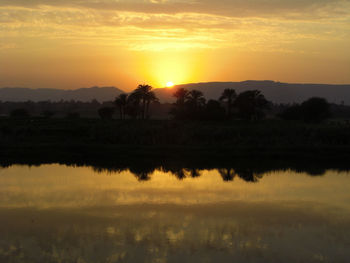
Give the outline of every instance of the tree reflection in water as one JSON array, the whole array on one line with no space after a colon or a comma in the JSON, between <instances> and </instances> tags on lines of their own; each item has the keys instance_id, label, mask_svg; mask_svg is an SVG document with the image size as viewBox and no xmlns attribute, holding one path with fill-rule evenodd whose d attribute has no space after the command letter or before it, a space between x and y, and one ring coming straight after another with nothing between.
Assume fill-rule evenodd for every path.
<instances>
[{"instance_id":1,"label":"tree reflection in water","mask_svg":"<svg viewBox=\"0 0 350 263\"><path fill-rule=\"evenodd\" d=\"M305 163L287 164L281 164L277 162L265 165L261 162L245 162L241 164L237 162L227 165L227 163L221 164L209 163L208 165L201 163L192 163L191 161L175 162L166 162L160 165L159 160L148 160L144 159L140 164L138 159L134 162L118 163L114 164L108 163L104 164L91 162L66 162L60 163L68 166L79 167L85 166L90 167L97 173L118 174L129 171L131 173L136 177L138 181L147 181L151 180L152 175L156 170L171 174L181 181L187 178L198 178L202 176L203 171L213 170L217 170L223 181L228 182L232 181L236 178L239 178L245 181L254 183L259 181L264 175L274 171L293 171L299 173L305 173L311 176L323 176L327 170L334 170L340 172L344 171L346 172L350 171L350 165L336 167L327 164L327 162L319 163L316 165L305 165ZM8 168L16 163L6 162L0 162L0 168ZM23 164L30 166L39 166L44 163L37 162L33 163L28 161Z\"/></svg>"},{"instance_id":2,"label":"tree reflection in water","mask_svg":"<svg viewBox=\"0 0 350 263\"><path fill-rule=\"evenodd\" d=\"M311 178L306 175L323 175L325 170L299 167L275 167L227 165L208 166L193 164L172 164L160 166L145 162L138 165L97 165L77 168L58 165L49 165L33 169L26 167L13 167L0 176L0 262L73 262L93 263L98 262L309 262L348 262L350 254L346 244L350 243L349 172L339 176L332 171L327 171L324 178ZM292 170L305 173L298 177ZM264 175L270 177L261 180Z\"/></svg>"},{"instance_id":3,"label":"tree reflection in water","mask_svg":"<svg viewBox=\"0 0 350 263\"><path fill-rule=\"evenodd\" d=\"M197 178L201 176L203 171L208 169L201 169L190 167L166 166L157 167L151 166L146 166L137 166L118 168L120 167L109 167L93 166L92 168L95 172L99 173L118 174L124 171L128 171L136 177L138 181L150 181L153 173L158 170L167 173L169 173L174 176L179 180L183 180L187 178ZM211 170L216 170L219 174L224 182L228 182L232 181L236 178L240 178L246 182L255 183L262 179L265 174L272 171L284 171L291 170L300 173L304 172L311 176L323 176L326 170L321 168L311 169L302 169L299 167L295 169L291 169L287 168L283 169L268 169L260 168L238 167L225 167L223 168L209 169Z\"/></svg>"}]
</instances>

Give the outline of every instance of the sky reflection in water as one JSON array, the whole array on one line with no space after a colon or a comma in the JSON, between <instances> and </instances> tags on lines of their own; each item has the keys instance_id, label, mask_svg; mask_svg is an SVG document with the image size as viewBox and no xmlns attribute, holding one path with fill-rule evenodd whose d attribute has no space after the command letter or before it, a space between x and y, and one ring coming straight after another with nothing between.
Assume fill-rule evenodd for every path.
<instances>
[{"instance_id":1,"label":"sky reflection in water","mask_svg":"<svg viewBox=\"0 0 350 263\"><path fill-rule=\"evenodd\" d=\"M217 170L199 171L200 177L180 179L171 174L157 170L150 176L150 180L141 182L128 171L118 173L96 172L87 167L76 168L57 165L44 165L39 167L14 166L0 171L0 262L208 262L231 262L235 260L247 262L346 262L350 255L347 249L350 244L350 175L345 172L328 171L321 177L288 171L269 172L259 176L257 183L249 183L238 177L226 182Z\"/></svg>"}]
</instances>

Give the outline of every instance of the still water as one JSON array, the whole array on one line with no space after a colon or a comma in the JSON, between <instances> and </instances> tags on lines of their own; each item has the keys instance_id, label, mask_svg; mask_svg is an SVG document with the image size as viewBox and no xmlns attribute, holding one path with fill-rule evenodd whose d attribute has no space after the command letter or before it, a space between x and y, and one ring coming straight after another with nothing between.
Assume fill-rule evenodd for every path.
<instances>
[{"instance_id":1,"label":"still water","mask_svg":"<svg viewBox=\"0 0 350 263\"><path fill-rule=\"evenodd\" d=\"M62 165L43 165L38 167L16 166L0 169L0 262L86 262L235 262L350 262L350 173L329 170L319 177L289 170L267 172L246 177L238 174L232 169L200 170L184 170L176 174L159 169L149 173L134 174L129 170L112 172L84 167L70 167Z\"/></svg>"}]
</instances>

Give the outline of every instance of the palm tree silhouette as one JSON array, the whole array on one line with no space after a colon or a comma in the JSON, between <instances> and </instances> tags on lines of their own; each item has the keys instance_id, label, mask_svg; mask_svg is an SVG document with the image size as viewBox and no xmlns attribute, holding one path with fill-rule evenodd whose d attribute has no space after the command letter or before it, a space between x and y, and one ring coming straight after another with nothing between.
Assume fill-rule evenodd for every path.
<instances>
[{"instance_id":1,"label":"palm tree silhouette","mask_svg":"<svg viewBox=\"0 0 350 263\"><path fill-rule=\"evenodd\" d=\"M146 106L145 110L146 114L146 117L149 118L149 107L150 103L160 102L159 101L159 99L158 99L153 91L152 91L148 93L146 97Z\"/></svg>"},{"instance_id":2,"label":"palm tree silhouette","mask_svg":"<svg viewBox=\"0 0 350 263\"><path fill-rule=\"evenodd\" d=\"M218 169L218 171L224 181L233 181L233 180L236 175L235 170L232 168L220 168L222 169Z\"/></svg>"},{"instance_id":3,"label":"palm tree silhouette","mask_svg":"<svg viewBox=\"0 0 350 263\"><path fill-rule=\"evenodd\" d=\"M141 97L139 93L136 93L134 92L130 94L127 99L126 114L127 114L132 118L137 119L140 114L141 110L140 111L141 105Z\"/></svg>"},{"instance_id":4,"label":"palm tree silhouette","mask_svg":"<svg viewBox=\"0 0 350 263\"><path fill-rule=\"evenodd\" d=\"M145 84L140 84L136 89L134 92L135 94L139 95L141 102L141 118L144 119L145 119L147 115L148 117L149 105L152 102L158 101L158 100L154 92L152 91L153 87L149 85Z\"/></svg>"},{"instance_id":5,"label":"palm tree silhouette","mask_svg":"<svg viewBox=\"0 0 350 263\"><path fill-rule=\"evenodd\" d=\"M190 172L190 177L194 178L202 176L201 175L201 173L199 169L191 168L189 172Z\"/></svg>"},{"instance_id":6,"label":"palm tree silhouette","mask_svg":"<svg viewBox=\"0 0 350 263\"><path fill-rule=\"evenodd\" d=\"M233 89L225 89L222 94L219 100L223 102L226 102L227 108L227 115L230 116L231 116L231 111L235 100L237 96L236 91Z\"/></svg>"},{"instance_id":7,"label":"palm tree silhouette","mask_svg":"<svg viewBox=\"0 0 350 263\"><path fill-rule=\"evenodd\" d=\"M238 95L234 103L234 104L237 108L241 117L251 120L256 120L261 119L264 115L264 114L263 110L268 108L269 107L269 103L261 92L262 91L256 90L251 90L240 93L239 95Z\"/></svg>"},{"instance_id":8,"label":"palm tree silhouette","mask_svg":"<svg viewBox=\"0 0 350 263\"><path fill-rule=\"evenodd\" d=\"M186 104L189 94L188 90L187 90L183 88L179 88L173 93L173 97L177 98L176 99L176 101L173 105L175 106L171 109L170 114L171 114L175 116L175 118L180 119L185 119L187 115L186 112Z\"/></svg>"},{"instance_id":9,"label":"palm tree silhouette","mask_svg":"<svg viewBox=\"0 0 350 263\"><path fill-rule=\"evenodd\" d=\"M187 101L189 105L195 109L197 109L205 105L205 101L206 103L204 96L202 92L197 90L193 90L188 93L188 97Z\"/></svg>"},{"instance_id":10,"label":"palm tree silhouette","mask_svg":"<svg viewBox=\"0 0 350 263\"><path fill-rule=\"evenodd\" d=\"M172 171L172 173L180 180L184 180L182 179L186 178L186 174L184 169L180 169L176 170Z\"/></svg>"},{"instance_id":11,"label":"palm tree silhouette","mask_svg":"<svg viewBox=\"0 0 350 263\"><path fill-rule=\"evenodd\" d=\"M183 88L181 88L177 89L173 94L173 97L177 98L176 99L176 104L179 106L183 106L188 98L189 94L188 90L187 90Z\"/></svg>"},{"instance_id":12,"label":"palm tree silhouette","mask_svg":"<svg viewBox=\"0 0 350 263\"><path fill-rule=\"evenodd\" d=\"M151 175L153 174L155 169L152 167L139 167L135 166L137 167L130 167L129 170L137 179L139 181L149 181L151 179Z\"/></svg>"},{"instance_id":13,"label":"palm tree silhouette","mask_svg":"<svg viewBox=\"0 0 350 263\"><path fill-rule=\"evenodd\" d=\"M120 119L124 120L125 118L125 113L126 107L128 103L128 95L126 94L120 94L115 100L114 102L117 107L118 107L120 115Z\"/></svg>"},{"instance_id":14,"label":"palm tree silhouette","mask_svg":"<svg viewBox=\"0 0 350 263\"><path fill-rule=\"evenodd\" d=\"M245 181L248 182L256 183L257 182L262 178L264 174L260 173L257 172L250 168L236 168L236 173L238 176L239 177Z\"/></svg>"}]
</instances>

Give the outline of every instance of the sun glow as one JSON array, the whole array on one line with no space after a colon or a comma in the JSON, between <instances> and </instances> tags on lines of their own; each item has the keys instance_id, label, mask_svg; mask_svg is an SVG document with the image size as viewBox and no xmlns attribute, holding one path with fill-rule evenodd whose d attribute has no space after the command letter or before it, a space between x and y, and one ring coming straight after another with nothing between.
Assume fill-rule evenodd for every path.
<instances>
[{"instance_id":1,"label":"sun glow","mask_svg":"<svg viewBox=\"0 0 350 263\"><path fill-rule=\"evenodd\" d=\"M192 83L199 79L198 72L201 72L202 64L199 60L197 53L184 51L169 52L167 51L161 51L157 52L137 53L138 65L134 67L141 73L135 75L141 75L139 82L146 79L154 88L170 88L181 83Z\"/></svg>"},{"instance_id":2,"label":"sun glow","mask_svg":"<svg viewBox=\"0 0 350 263\"><path fill-rule=\"evenodd\" d=\"M170 88L174 86L174 83L172 82L167 82L166 85L166 87Z\"/></svg>"}]
</instances>

